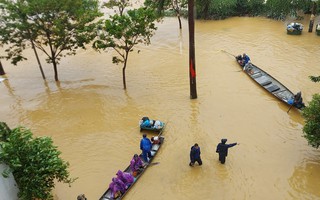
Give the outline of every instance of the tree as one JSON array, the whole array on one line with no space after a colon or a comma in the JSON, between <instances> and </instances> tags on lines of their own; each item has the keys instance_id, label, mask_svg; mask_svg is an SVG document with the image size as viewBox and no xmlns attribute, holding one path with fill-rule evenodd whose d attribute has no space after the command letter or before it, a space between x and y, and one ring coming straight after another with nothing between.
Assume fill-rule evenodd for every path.
<instances>
[{"instance_id":1,"label":"tree","mask_svg":"<svg viewBox=\"0 0 320 200\"><path fill-rule=\"evenodd\" d=\"M2 3L5 1L0 1L1 8L2 8L0 28L2 31L0 34L0 41L2 45L5 44L9 46L5 51L7 52L7 56L2 56L2 58L6 58L7 60L11 59L11 63L15 65L19 62L26 59L21 54L24 49L28 46L26 41L30 41L36 57L43 79L45 79L45 77L38 55L35 47L34 46L32 37L34 35L28 26L26 14L23 11L23 2L9 2ZM8 12L8 10L14 10L14 12Z\"/></svg>"},{"instance_id":2,"label":"tree","mask_svg":"<svg viewBox=\"0 0 320 200\"><path fill-rule=\"evenodd\" d=\"M109 48L113 49L117 52L119 56L114 56L112 59L115 64L123 63L122 73L123 77L123 85L126 90L126 80L125 71L127 64L129 52L133 51L134 46L140 43L148 45L150 44L150 39L154 34L155 30L157 29L154 22L157 18L153 9L147 8L139 8L137 9L129 10L125 13L123 12L110 16L110 19L106 19L103 24L100 28L98 35L98 39L93 43L93 48L97 50L105 50Z\"/></svg>"},{"instance_id":3,"label":"tree","mask_svg":"<svg viewBox=\"0 0 320 200\"><path fill-rule=\"evenodd\" d=\"M58 75L57 66L61 57L68 55L75 55L78 48L85 48L85 45L92 41L96 35L95 30L96 23L94 23L95 18L102 16L98 6L98 0L67 0L63 1L59 0L19 0L15 1L7 0L0 0L0 5L5 14L2 21L3 21L4 30L0 35L13 45L7 49L9 56L14 55L12 58L17 62L27 58L22 57L22 52L26 47L25 40L31 40L35 48L37 48L44 52L47 57L47 62L53 64L55 76L55 80L58 81Z\"/></svg>"},{"instance_id":4,"label":"tree","mask_svg":"<svg viewBox=\"0 0 320 200\"><path fill-rule=\"evenodd\" d=\"M304 0L268 0L266 3L267 16L271 18L278 19L285 19L288 14L292 16L297 16L297 11L302 10L303 10L305 6L308 2Z\"/></svg>"},{"instance_id":5,"label":"tree","mask_svg":"<svg viewBox=\"0 0 320 200\"><path fill-rule=\"evenodd\" d=\"M163 16L164 15L164 11L169 10L173 10L178 19L179 25L179 29L182 29L181 16L181 10L187 8L187 0L146 0L144 5L157 9L159 16Z\"/></svg>"},{"instance_id":6,"label":"tree","mask_svg":"<svg viewBox=\"0 0 320 200\"><path fill-rule=\"evenodd\" d=\"M308 106L307 106L303 109L302 114L305 120L305 124L303 128L304 136L312 147L319 148L320 144L320 94L314 94L312 99Z\"/></svg>"},{"instance_id":7,"label":"tree","mask_svg":"<svg viewBox=\"0 0 320 200\"><path fill-rule=\"evenodd\" d=\"M4 122L0 122L0 148L2 149L0 152L0 162L10 166L2 174L5 176L12 172L17 183L19 190L18 197L23 200L29 200L52 199L52 195L51 192L55 185L55 180L70 184L76 179L69 178L69 173L67 169L70 163L64 161L59 157L61 153L53 143L52 139L48 137L43 137L33 138L31 131L23 127L18 127L12 130Z\"/></svg>"}]
</instances>

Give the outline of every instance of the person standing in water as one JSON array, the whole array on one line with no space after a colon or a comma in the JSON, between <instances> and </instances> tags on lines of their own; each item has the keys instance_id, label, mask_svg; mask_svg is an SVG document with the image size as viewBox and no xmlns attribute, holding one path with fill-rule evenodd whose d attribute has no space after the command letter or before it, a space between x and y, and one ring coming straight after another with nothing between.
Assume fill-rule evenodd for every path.
<instances>
[{"instance_id":1,"label":"person standing in water","mask_svg":"<svg viewBox=\"0 0 320 200\"><path fill-rule=\"evenodd\" d=\"M191 160L189 164L189 166L192 166L193 167L196 161L197 162L198 162L199 165L202 165L202 162L200 154L201 154L200 148L198 144L196 142L195 145L191 147L190 154L190 160Z\"/></svg>"},{"instance_id":2,"label":"person standing in water","mask_svg":"<svg viewBox=\"0 0 320 200\"><path fill-rule=\"evenodd\" d=\"M216 153L219 153L219 162L220 160L221 164L224 164L226 160L226 158L228 154L228 149L238 144L239 143L235 143L227 144L226 145L227 139L221 139L221 144L220 142L217 146Z\"/></svg>"}]
</instances>

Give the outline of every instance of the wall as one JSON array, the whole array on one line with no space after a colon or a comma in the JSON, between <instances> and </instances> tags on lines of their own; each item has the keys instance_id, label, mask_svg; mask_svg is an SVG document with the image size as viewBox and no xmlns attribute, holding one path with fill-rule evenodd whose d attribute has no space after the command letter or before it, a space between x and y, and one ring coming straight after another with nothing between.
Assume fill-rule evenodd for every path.
<instances>
[{"instance_id":1,"label":"wall","mask_svg":"<svg viewBox=\"0 0 320 200\"><path fill-rule=\"evenodd\" d=\"M16 185L16 183L14 179L12 173L8 178L4 178L1 174L6 167L5 165L0 164L0 200L18 200L17 193L18 193L18 189Z\"/></svg>"}]
</instances>

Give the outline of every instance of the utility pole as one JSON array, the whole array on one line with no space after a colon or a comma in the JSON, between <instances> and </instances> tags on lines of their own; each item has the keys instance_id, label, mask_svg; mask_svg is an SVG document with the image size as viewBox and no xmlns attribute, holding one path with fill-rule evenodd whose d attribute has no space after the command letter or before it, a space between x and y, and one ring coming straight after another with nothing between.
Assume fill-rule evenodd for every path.
<instances>
[{"instance_id":1,"label":"utility pole","mask_svg":"<svg viewBox=\"0 0 320 200\"><path fill-rule=\"evenodd\" d=\"M313 28L315 15L316 11L316 1L318 0L312 0L313 3L311 4L313 4L312 7L310 19L309 28L308 32L312 32Z\"/></svg>"},{"instance_id":2,"label":"utility pole","mask_svg":"<svg viewBox=\"0 0 320 200\"><path fill-rule=\"evenodd\" d=\"M189 34L189 68L190 88L190 97L191 99L195 99L197 98L196 81L196 74L195 55L195 51L194 32L194 0L188 0L188 14Z\"/></svg>"}]
</instances>

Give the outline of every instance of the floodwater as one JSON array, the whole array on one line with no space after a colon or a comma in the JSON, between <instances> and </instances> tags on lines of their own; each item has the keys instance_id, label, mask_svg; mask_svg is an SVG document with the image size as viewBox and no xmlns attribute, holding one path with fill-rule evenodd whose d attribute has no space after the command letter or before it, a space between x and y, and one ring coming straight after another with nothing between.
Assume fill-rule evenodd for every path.
<instances>
[{"instance_id":1,"label":"floodwater","mask_svg":"<svg viewBox=\"0 0 320 200\"><path fill-rule=\"evenodd\" d=\"M275 77L294 92L302 91L302 95L307 105L314 93L320 93L320 85L309 80L309 75L319 75L320 67L320 37L313 32L308 34L308 19L304 20L305 30L301 36L286 35L285 27L288 21L284 22L261 18L236 17L220 21L195 21L195 32L197 85L198 99L190 100L188 61L188 23L183 19L183 30L179 32L177 18L166 18L160 23L150 46L139 45L140 53L130 52L127 70L127 90L123 91L121 66L112 65L111 58L116 54L112 51L97 53L90 48L86 51L80 50L76 56L62 58L59 68L59 84L54 81L52 65L42 63L48 80L44 83L31 50L26 53L30 59L16 66L2 60L8 79L0 84L0 121L6 121L11 128L21 125L30 128L36 136L51 136L62 153L61 157L70 163L71 177L79 177L69 188L67 184L57 183L54 193L55 200L73 200L81 193L85 193L88 200L99 199L118 170L126 167L134 153L139 153L139 143L142 135L138 127L138 120L144 116L161 120L167 123L164 133L165 142L154 161L161 164L150 167L129 192L125 199L138 200L235 199L240 200L271 199L320 199L320 151L309 146L303 136L302 129L304 121L300 113L294 109L287 113L289 107L266 92L241 72L233 57L225 52L235 55L246 52L254 63ZM228 142L239 142L241 145L231 148L225 165L220 165L215 149L221 138L228 138ZM201 146L203 165L191 168L188 164L190 148L195 142ZM45 55L40 54L43 61Z\"/></svg>"}]
</instances>

